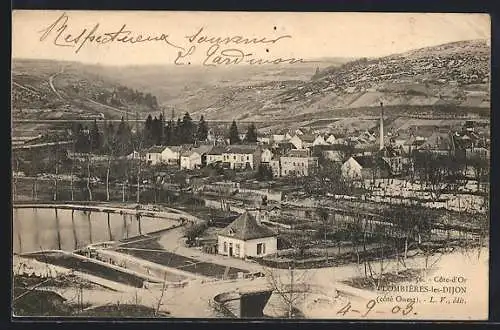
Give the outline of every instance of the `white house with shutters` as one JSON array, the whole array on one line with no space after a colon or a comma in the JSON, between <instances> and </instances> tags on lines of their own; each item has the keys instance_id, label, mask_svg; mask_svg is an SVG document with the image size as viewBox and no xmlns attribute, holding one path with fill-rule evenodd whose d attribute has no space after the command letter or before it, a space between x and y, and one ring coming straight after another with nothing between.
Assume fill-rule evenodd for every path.
<instances>
[{"instance_id":1,"label":"white house with shutters","mask_svg":"<svg viewBox=\"0 0 500 330\"><path fill-rule=\"evenodd\" d=\"M191 170L197 168L205 166L207 162L207 155L213 147L209 145L201 145L201 146L189 148L181 151L180 156L180 169L187 169Z\"/></svg>"},{"instance_id":2,"label":"white house with shutters","mask_svg":"<svg viewBox=\"0 0 500 330\"><path fill-rule=\"evenodd\" d=\"M182 146L166 146L168 147L164 147L163 151L161 153L161 158L163 163L168 163L166 164L174 165L179 164L180 160L180 154L182 150Z\"/></svg>"},{"instance_id":3,"label":"white house with shutters","mask_svg":"<svg viewBox=\"0 0 500 330\"><path fill-rule=\"evenodd\" d=\"M259 257L275 253L277 252L277 235L274 231L263 225L257 220L255 216L248 212L245 212L220 232L218 233L217 244L218 254L239 258L254 257Z\"/></svg>"},{"instance_id":4,"label":"white house with shutters","mask_svg":"<svg viewBox=\"0 0 500 330\"><path fill-rule=\"evenodd\" d=\"M152 146L146 150L146 161L148 165L156 165L162 162L162 155L163 147L161 146Z\"/></svg>"}]
</instances>

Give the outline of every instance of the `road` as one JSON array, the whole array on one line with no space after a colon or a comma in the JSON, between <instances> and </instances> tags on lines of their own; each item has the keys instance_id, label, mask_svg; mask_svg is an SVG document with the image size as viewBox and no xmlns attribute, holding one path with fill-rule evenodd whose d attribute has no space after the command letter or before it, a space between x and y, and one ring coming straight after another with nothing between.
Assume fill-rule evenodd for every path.
<instances>
[{"instance_id":1,"label":"road","mask_svg":"<svg viewBox=\"0 0 500 330\"><path fill-rule=\"evenodd\" d=\"M64 67L61 67L61 70L58 72L50 76L48 81L49 83L49 85L52 90L60 100L64 100L64 98L56 89L53 82L54 78L58 75L64 73Z\"/></svg>"},{"instance_id":2,"label":"road","mask_svg":"<svg viewBox=\"0 0 500 330\"><path fill-rule=\"evenodd\" d=\"M61 74L64 73L64 66L63 68L62 66L60 71L50 76L48 82L50 87L54 93L58 98L62 100L66 100L57 90L54 85L54 80L56 76ZM107 109L112 110L119 113L123 115L124 114L134 115L134 113L116 108L111 106L100 103L93 100L89 98L85 98L85 100L97 105L104 107ZM104 114L99 112L99 116L100 114L104 119Z\"/></svg>"}]
</instances>

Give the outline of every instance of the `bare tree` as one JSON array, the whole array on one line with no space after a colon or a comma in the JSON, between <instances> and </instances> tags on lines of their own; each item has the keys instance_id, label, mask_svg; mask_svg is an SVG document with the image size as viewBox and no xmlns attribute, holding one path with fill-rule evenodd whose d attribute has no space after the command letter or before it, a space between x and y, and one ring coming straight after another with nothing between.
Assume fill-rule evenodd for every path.
<instances>
[{"instance_id":1,"label":"bare tree","mask_svg":"<svg viewBox=\"0 0 500 330\"><path fill-rule=\"evenodd\" d=\"M110 141L108 141L107 146L107 156L106 179L106 201L110 201L110 194L109 183L111 167L112 163L114 160L114 153L115 149L114 145L115 143L114 138Z\"/></svg>"},{"instance_id":2,"label":"bare tree","mask_svg":"<svg viewBox=\"0 0 500 330\"><path fill-rule=\"evenodd\" d=\"M164 296L167 286L167 274L165 271L162 287L161 294L159 298L158 299L155 309L155 316L158 316L159 314L160 309L163 303L163 300Z\"/></svg>"},{"instance_id":3,"label":"bare tree","mask_svg":"<svg viewBox=\"0 0 500 330\"><path fill-rule=\"evenodd\" d=\"M73 139L72 148L72 155L70 158L71 162L70 175L70 187L71 201L74 201L74 171L76 156L75 158L76 144L76 138Z\"/></svg>"},{"instance_id":4,"label":"bare tree","mask_svg":"<svg viewBox=\"0 0 500 330\"><path fill-rule=\"evenodd\" d=\"M53 200L57 202L58 186L59 166L59 159L58 146L57 144L54 148L55 153L54 158L55 167L54 184L54 189Z\"/></svg>"},{"instance_id":5,"label":"bare tree","mask_svg":"<svg viewBox=\"0 0 500 330\"><path fill-rule=\"evenodd\" d=\"M310 290L309 284L309 272L306 270L297 270L293 262L292 261L288 268L288 272L280 271L268 268L264 270L268 284L270 285L274 293L278 295L282 304L283 304L286 309L286 318L293 318L297 317L301 310L300 305L305 299Z\"/></svg>"},{"instance_id":6,"label":"bare tree","mask_svg":"<svg viewBox=\"0 0 500 330\"><path fill-rule=\"evenodd\" d=\"M88 191L89 197L89 201L92 201L93 199L91 185L91 169L92 155L93 154L89 153L87 155L87 182L86 186Z\"/></svg>"},{"instance_id":7,"label":"bare tree","mask_svg":"<svg viewBox=\"0 0 500 330\"><path fill-rule=\"evenodd\" d=\"M477 192L481 191L481 182L486 181L487 177L489 173L489 165L488 160L484 156L480 154L476 154L470 159L469 163L473 170L474 176L474 178L477 184Z\"/></svg>"},{"instance_id":8,"label":"bare tree","mask_svg":"<svg viewBox=\"0 0 500 330\"><path fill-rule=\"evenodd\" d=\"M139 158L136 165L137 165L136 178L137 182L136 199L136 203L140 205L140 193L141 185L140 180L141 182L142 160L139 154ZM135 141L134 142L134 150L136 150L140 153L142 149L145 138L145 131L143 130L141 134L137 132Z\"/></svg>"},{"instance_id":9,"label":"bare tree","mask_svg":"<svg viewBox=\"0 0 500 330\"><path fill-rule=\"evenodd\" d=\"M329 214L328 210L322 207L316 210L317 214L321 221L323 225L324 240L325 256L325 261L328 261L328 251L327 236L329 228Z\"/></svg>"}]
</instances>

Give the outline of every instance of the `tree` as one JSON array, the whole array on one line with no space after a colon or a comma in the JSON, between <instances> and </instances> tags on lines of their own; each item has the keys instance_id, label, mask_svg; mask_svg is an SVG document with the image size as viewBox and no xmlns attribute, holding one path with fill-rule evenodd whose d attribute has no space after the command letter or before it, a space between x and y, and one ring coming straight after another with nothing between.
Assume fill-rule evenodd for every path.
<instances>
[{"instance_id":1,"label":"tree","mask_svg":"<svg viewBox=\"0 0 500 330\"><path fill-rule=\"evenodd\" d=\"M329 230L328 226L329 224L329 213L327 209L321 207L316 210L317 214L321 221L323 225L324 236L325 254L325 260L328 261L327 235Z\"/></svg>"},{"instance_id":2,"label":"tree","mask_svg":"<svg viewBox=\"0 0 500 330\"><path fill-rule=\"evenodd\" d=\"M180 138L181 144L190 144L194 142L194 138L195 128L191 118L188 112L186 112L183 117L181 125L180 134Z\"/></svg>"},{"instance_id":3,"label":"tree","mask_svg":"<svg viewBox=\"0 0 500 330\"><path fill-rule=\"evenodd\" d=\"M75 152L87 152L89 148L89 137L85 132L86 130L81 123L76 124L73 129L73 134L75 142Z\"/></svg>"},{"instance_id":4,"label":"tree","mask_svg":"<svg viewBox=\"0 0 500 330\"><path fill-rule=\"evenodd\" d=\"M265 270L266 279L273 290L273 292L277 294L287 309L284 312L286 318L295 318L300 317L301 312L299 306L305 301L306 297L311 291L309 284L311 280L309 272L305 270L297 270L293 261L289 264L288 272L280 272L267 268Z\"/></svg>"},{"instance_id":5,"label":"tree","mask_svg":"<svg viewBox=\"0 0 500 330\"><path fill-rule=\"evenodd\" d=\"M157 129L156 127L157 132L156 141L155 140L156 145L162 145L162 144L164 140L164 128L165 126L163 114L161 113L159 116L159 118L157 124Z\"/></svg>"},{"instance_id":6,"label":"tree","mask_svg":"<svg viewBox=\"0 0 500 330\"><path fill-rule=\"evenodd\" d=\"M153 119L151 115L147 115L149 116L146 118L144 129L144 143L146 146L150 146L154 143L153 140Z\"/></svg>"},{"instance_id":7,"label":"tree","mask_svg":"<svg viewBox=\"0 0 500 330\"><path fill-rule=\"evenodd\" d=\"M257 141L257 131L255 125L252 123L248 128L245 137L245 142L250 143L256 143Z\"/></svg>"},{"instance_id":8,"label":"tree","mask_svg":"<svg viewBox=\"0 0 500 330\"><path fill-rule=\"evenodd\" d=\"M268 181L273 179L273 174L272 170L270 166L265 164L260 164L258 167L257 173L256 175L256 179L260 181Z\"/></svg>"},{"instance_id":9,"label":"tree","mask_svg":"<svg viewBox=\"0 0 500 330\"><path fill-rule=\"evenodd\" d=\"M162 140L158 140L161 138L160 127L160 120L155 116L152 122L151 129L151 144L154 145L159 145L161 141Z\"/></svg>"},{"instance_id":10,"label":"tree","mask_svg":"<svg viewBox=\"0 0 500 330\"><path fill-rule=\"evenodd\" d=\"M164 144L168 146L171 145L175 145L175 135L174 137L175 122L173 121L171 119L165 127L164 132Z\"/></svg>"},{"instance_id":11,"label":"tree","mask_svg":"<svg viewBox=\"0 0 500 330\"><path fill-rule=\"evenodd\" d=\"M102 141L101 137L101 133L99 131L98 124L97 126L97 122L94 118L94 120L90 133L91 148L94 152L98 152L101 148Z\"/></svg>"},{"instance_id":12,"label":"tree","mask_svg":"<svg viewBox=\"0 0 500 330\"><path fill-rule=\"evenodd\" d=\"M198 223L193 223L185 228L184 231L184 236L187 240L187 244L190 245L194 244L196 238L202 235L208 227L207 223L205 222L202 222Z\"/></svg>"},{"instance_id":13,"label":"tree","mask_svg":"<svg viewBox=\"0 0 500 330\"><path fill-rule=\"evenodd\" d=\"M142 167L141 166L142 160L139 156L139 158L137 161L133 159L133 161L136 161L137 168L136 173L137 188L136 193L136 203L139 204L140 202L140 184ZM144 144L145 136L147 133L144 129L141 133L137 132L137 133L134 140L134 150L142 150Z\"/></svg>"},{"instance_id":14,"label":"tree","mask_svg":"<svg viewBox=\"0 0 500 330\"><path fill-rule=\"evenodd\" d=\"M474 176L475 181L476 180L477 185L477 189L478 193L481 189L481 182L487 182L489 181L487 176L489 175L489 164L487 158L479 154L475 154L470 160L469 163L473 170Z\"/></svg>"},{"instance_id":15,"label":"tree","mask_svg":"<svg viewBox=\"0 0 500 330\"><path fill-rule=\"evenodd\" d=\"M229 136L230 144L236 144L241 143L237 126L236 122L233 120L232 124L231 124L229 132Z\"/></svg>"},{"instance_id":16,"label":"tree","mask_svg":"<svg viewBox=\"0 0 500 330\"><path fill-rule=\"evenodd\" d=\"M105 145L105 151L108 157L107 163L106 174L106 201L109 201L110 199L109 181L112 162L114 159L115 152L115 148L117 144L115 140L116 138L114 134L114 132L111 122L108 131L108 133Z\"/></svg>"},{"instance_id":17,"label":"tree","mask_svg":"<svg viewBox=\"0 0 500 330\"><path fill-rule=\"evenodd\" d=\"M125 121L123 117L122 117L119 125L117 129L114 141L117 144L115 148L115 152L121 156L126 155L132 151L134 151L132 145L132 133L129 126Z\"/></svg>"},{"instance_id":18,"label":"tree","mask_svg":"<svg viewBox=\"0 0 500 330\"><path fill-rule=\"evenodd\" d=\"M197 136L197 140L202 141L206 141L208 136L208 127L203 115L201 115L200 120L198 126Z\"/></svg>"},{"instance_id":19,"label":"tree","mask_svg":"<svg viewBox=\"0 0 500 330\"><path fill-rule=\"evenodd\" d=\"M179 145L183 143L182 136L183 132L182 131L182 122L180 118L178 118L176 123L173 128L173 145Z\"/></svg>"}]
</instances>

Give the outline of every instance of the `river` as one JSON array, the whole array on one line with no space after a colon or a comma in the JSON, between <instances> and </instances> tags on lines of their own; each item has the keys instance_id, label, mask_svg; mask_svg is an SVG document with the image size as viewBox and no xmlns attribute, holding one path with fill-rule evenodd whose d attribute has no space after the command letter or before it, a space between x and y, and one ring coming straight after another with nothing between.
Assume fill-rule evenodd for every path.
<instances>
[{"instance_id":1,"label":"river","mask_svg":"<svg viewBox=\"0 0 500 330\"><path fill-rule=\"evenodd\" d=\"M13 208L13 253L23 253L43 250L58 249L69 251L81 248L89 244L107 241L124 239L168 228L175 224L176 220L148 217L142 216L138 222L136 215L64 209L40 208Z\"/></svg>"}]
</instances>

